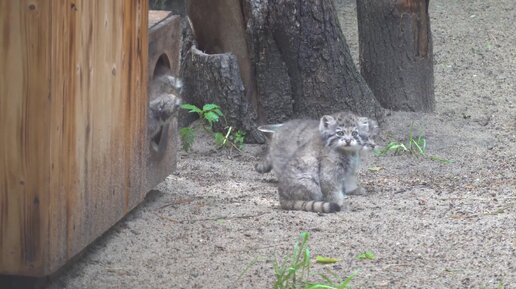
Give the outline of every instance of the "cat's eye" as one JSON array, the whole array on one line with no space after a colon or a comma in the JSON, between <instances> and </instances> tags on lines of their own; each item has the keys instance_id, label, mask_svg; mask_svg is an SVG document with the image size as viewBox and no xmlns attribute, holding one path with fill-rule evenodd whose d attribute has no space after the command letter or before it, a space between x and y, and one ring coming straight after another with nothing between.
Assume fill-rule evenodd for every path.
<instances>
[{"instance_id":1,"label":"cat's eye","mask_svg":"<svg viewBox=\"0 0 516 289\"><path fill-rule=\"evenodd\" d=\"M357 131L353 131L352 134L353 137L357 137L358 136L358 132Z\"/></svg>"},{"instance_id":2,"label":"cat's eye","mask_svg":"<svg viewBox=\"0 0 516 289\"><path fill-rule=\"evenodd\" d=\"M343 136L344 134L344 132L342 131L338 131L336 132L337 136Z\"/></svg>"}]
</instances>

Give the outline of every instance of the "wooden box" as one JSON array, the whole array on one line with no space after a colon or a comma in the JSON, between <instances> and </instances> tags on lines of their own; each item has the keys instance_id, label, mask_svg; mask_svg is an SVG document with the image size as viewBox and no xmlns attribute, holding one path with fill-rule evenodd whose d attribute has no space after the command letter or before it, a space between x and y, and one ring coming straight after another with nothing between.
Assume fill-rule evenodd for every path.
<instances>
[{"instance_id":1,"label":"wooden box","mask_svg":"<svg viewBox=\"0 0 516 289\"><path fill-rule=\"evenodd\" d=\"M147 84L153 75L151 70L163 53L148 56L148 0L119 0L115 1L93 0L0 0L0 274L31 276L43 276L53 273L141 202L146 193L173 171L176 161L177 137L175 121L168 128L158 153L151 152L147 132L148 95ZM177 71L177 60L167 59L171 74Z\"/></svg>"}]
</instances>

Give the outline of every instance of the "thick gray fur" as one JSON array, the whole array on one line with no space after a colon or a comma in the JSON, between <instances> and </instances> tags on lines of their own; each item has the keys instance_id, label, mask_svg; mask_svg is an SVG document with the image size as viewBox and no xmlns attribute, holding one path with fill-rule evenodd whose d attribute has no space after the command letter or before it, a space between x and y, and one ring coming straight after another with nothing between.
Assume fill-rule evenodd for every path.
<instances>
[{"instance_id":1,"label":"thick gray fur","mask_svg":"<svg viewBox=\"0 0 516 289\"><path fill-rule=\"evenodd\" d=\"M165 125L169 124L175 115L177 115L181 101L179 96L182 87L182 83L179 79L169 75L162 75L152 81L150 94L157 96L149 102L148 121L148 129L151 140L152 139L157 136Z\"/></svg>"},{"instance_id":2,"label":"thick gray fur","mask_svg":"<svg viewBox=\"0 0 516 289\"><path fill-rule=\"evenodd\" d=\"M331 115L323 116L319 121L313 120L293 120L286 123L273 134L268 153L262 163L257 164L256 170L263 173L273 170L277 177L279 182L278 188L281 208L291 210L301 210L327 213L339 211L344 202L344 196L349 193L356 193L361 190L356 178L356 172L359 165L360 154L364 151L375 146L373 138L377 133L378 129L376 122L364 117L359 117L350 112L341 112Z\"/></svg>"}]
</instances>

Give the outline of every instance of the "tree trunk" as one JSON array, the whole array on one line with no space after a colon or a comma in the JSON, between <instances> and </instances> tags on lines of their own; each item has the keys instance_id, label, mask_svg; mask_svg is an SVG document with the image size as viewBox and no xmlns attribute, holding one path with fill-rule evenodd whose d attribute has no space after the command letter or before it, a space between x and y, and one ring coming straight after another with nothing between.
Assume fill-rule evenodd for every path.
<instances>
[{"instance_id":1,"label":"tree trunk","mask_svg":"<svg viewBox=\"0 0 516 289\"><path fill-rule=\"evenodd\" d=\"M254 17L264 22L253 22L249 30L254 46L259 96L266 122L277 122L293 117L315 117L343 110L351 110L367 116L379 117L381 113L380 107L366 83L360 75L353 63L348 46L340 28L333 0L283 0L281 1L251 1L255 5L260 2L263 6L257 11L263 11L261 17ZM276 111L280 106L283 115Z\"/></svg>"},{"instance_id":2,"label":"tree trunk","mask_svg":"<svg viewBox=\"0 0 516 289\"><path fill-rule=\"evenodd\" d=\"M322 115L344 110L350 110L366 116L381 118L382 109L354 65L347 45L338 22L333 0L209 0L190 0L187 5L187 13L190 18L199 49L205 53L193 52L185 55L196 55L198 63L210 63L200 58L210 58L214 54L228 54L237 60L239 72L232 75L240 77L244 89L239 104L235 101L228 102L225 95L218 89L214 89L218 94L209 100L221 105L223 111L236 112L240 114L231 119L229 125L246 129L254 140L261 141L265 140L256 129L259 124L282 122L295 117L308 117L317 118ZM200 84L189 84L185 76L185 96L187 101L200 103L202 95L213 93L211 85L220 86L215 78L207 87ZM200 66L191 65L192 60L187 56L183 64L183 73L195 81L194 76L207 75L202 70L208 69L214 77L213 70L204 65ZM218 75L226 77L230 75L219 70ZM235 84L239 81L228 81Z\"/></svg>"},{"instance_id":3,"label":"tree trunk","mask_svg":"<svg viewBox=\"0 0 516 289\"><path fill-rule=\"evenodd\" d=\"M429 0L357 0L357 8L361 73L383 107L394 110L417 111L429 112L434 110L435 103L434 96L433 58L432 41L428 11Z\"/></svg>"}]
</instances>

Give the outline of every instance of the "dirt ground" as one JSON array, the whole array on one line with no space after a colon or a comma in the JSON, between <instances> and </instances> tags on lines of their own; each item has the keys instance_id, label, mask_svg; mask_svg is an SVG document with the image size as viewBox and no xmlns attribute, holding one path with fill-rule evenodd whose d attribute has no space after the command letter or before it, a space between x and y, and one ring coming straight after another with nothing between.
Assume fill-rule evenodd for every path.
<instances>
[{"instance_id":1,"label":"dirt ground","mask_svg":"<svg viewBox=\"0 0 516 289\"><path fill-rule=\"evenodd\" d=\"M288 255L299 232L311 232L310 246L313 254L339 258L335 265L312 265L315 272L328 267L344 278L356 271L351 288L516 288L516 32L516 2L512 0L437 0L430 1L435 59L436 112L432 114L393 112L386 118L378 144L385 145L388 141L406 139L411 125L426 136L429 155L451 160L451 164L407 155L370 156L364 163L360 179L369 194L349 197L346 210L337 214L319 215L312 213L279 210L275 176L258 174L253 167L263 148L257 145L248 145L242 154L229 157L227 152L216 151L206 144L196 144L193 153L181 154L177 172L151 192L144 202L90 247L82 257L54 278L48 288L272 288L274 258ZM355 59L357 55L357 31L354 0L337 0L342 26ZM357 260L356 255L370 249L376 256L375 260Z\"/></svg>"}]
</instances>

